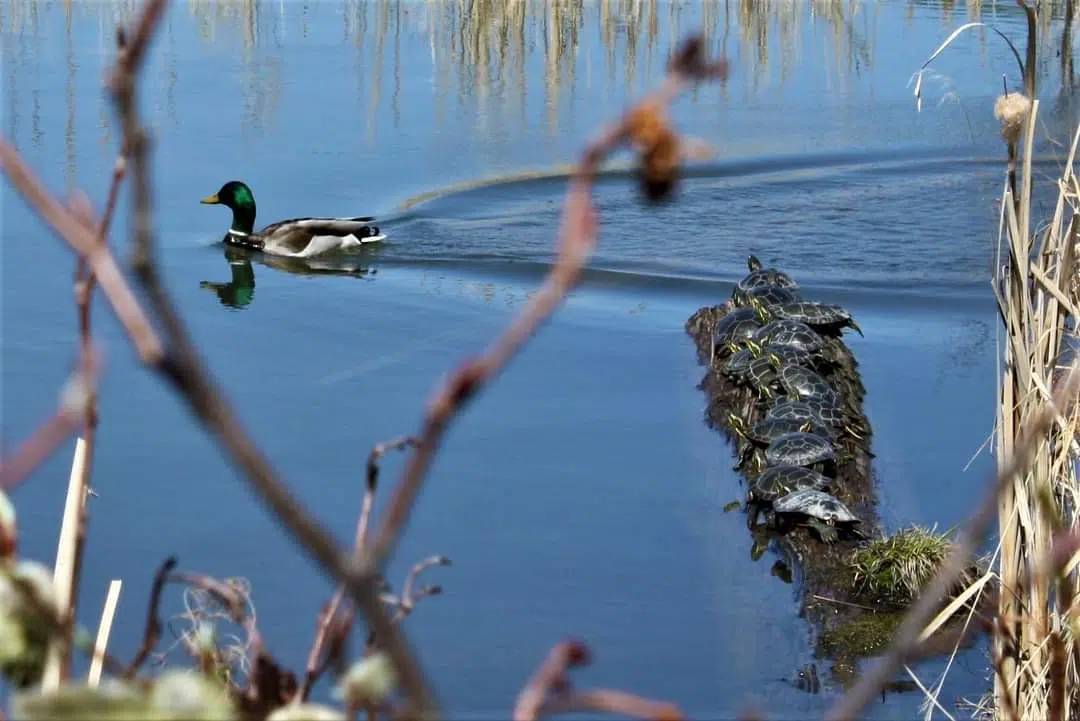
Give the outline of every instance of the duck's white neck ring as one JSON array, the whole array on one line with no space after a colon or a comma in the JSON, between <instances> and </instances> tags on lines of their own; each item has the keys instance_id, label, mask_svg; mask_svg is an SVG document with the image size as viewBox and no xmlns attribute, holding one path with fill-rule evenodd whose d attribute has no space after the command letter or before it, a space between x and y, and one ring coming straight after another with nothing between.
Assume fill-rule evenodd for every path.
<instances>
[{"instance_id":1,"label":"duck's white neck ring","mask_svg":"<svg viewBox=\"0 0 1080 721\"><path fill-rule=\"evenodd\" d=\"M228 232L229 235L237 237L248 237L249 233L244 232L232 229L229 229Z\"/></svg>"}]
</instances>

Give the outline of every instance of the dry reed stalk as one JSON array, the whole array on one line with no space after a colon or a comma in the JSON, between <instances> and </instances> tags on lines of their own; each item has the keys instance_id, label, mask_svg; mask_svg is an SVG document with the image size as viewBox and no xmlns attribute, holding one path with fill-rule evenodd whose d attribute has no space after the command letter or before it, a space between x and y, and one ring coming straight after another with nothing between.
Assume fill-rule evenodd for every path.
<instances>
[{"instance_id":1,"label":"dry reed stalk","mask_svg":"<svg viewBox=\"0 0 1080 721\"><path fill-rule=\"evenodd\" d=\"M82 532L79 528L84 517L83 507L86 501L86 490L89 471L88 466L89 445L84 437L78 437L76 444L66 497L54 568L54 585L57 596L60 614L74 619L77 591L75 580L76 573L78 537ZM44 690L55 690L69 677L70 652L70 639L58 635L50 645L42 685Z\"/></svg>"},{"instance_id":2,"label":"dry reed stalk","mask_svg":"<svg viewBox=\"0 0 1080 721\"><path fill-rule=\"evenodd\" d=\"M1001 579L1000 616L1008 621L1008 637L995 635L995 656L1001 659L994 690L996 709L1025 718L1063 719L1072 717L1080 675L1075 659L1080 651L1069 631L1069 611L1078 589L1076 574L1062 570L1052 574L1035 572L1052 553L1055 532L1076 522L1075 504L1070 510L1061 501L1080 495L1075 465L1069 458L1077 422L1077 403L1071 403L1066 416L1059 415L1046 443L1041 445L1029 470L1015 479L1002 495L999 506L1001 545L999 572ZM1032 167L1035 121L1039 105L1035 100L1025 121L1019 198L1007 187L1002 196L1004 245L1007 258L998 260L997 267L1008 266L994 287L1005 333L1004 370L999 391L996 429L1000 464L1017 442L1017 433L1031 418L1058 376L1068 321L1078 321L1071 285L1075 266L1075 233L1080 211L1073 166L1080 135L1078 127L1058 187L1057 205L1049 227L1039 234L1031 229Z\"/></svg>"},{"instance_id":3,"label":"dry reed stalk","mask_svg":"<svg viewBox=\"0 0 1080 721\"><path fill-rule=\"evenodd\" d=\"M1072 170L1080 127L1059 186L1059 210L1042 239L1035 259L1029 262L1034 239L1029 229L1036 100L1026 121L1019 218L1008 187L1001 200L1010 256L1009 273L994 286L1006 329L1005 374L1000 389L997 474L978 510L967 523L954 552L916 602L898 630L892 646L881 661L829 712L828 719L852 719L911 655L945 592L990 529L996 511L999 518L1001 539L999 608L1005 631L995 636L997 709L1016 708L1023 718L1049 718L1052 710L1068 719L1074 700L1062 697L1062 688L1077 688L1077 664L1054 662L1053 645L1063 642L1065 659L1078 658L1072 636L1063 632L1065 613L1061 596L1049 601L1051 584L1046 574L1029 575L1028 559L1045 557L1052 550L1049 533L1055 526L1039 499L1038 488L1065 489L1076 498L1080 493L1073 464L1066 458L1080 405L1075 401L1080 384L1080 364L1074 361L1065 379L1059 379L1060 345L1066 317L1059 295L1069 301L1073 246L1072 218L1077 217L1077 180ZM1069 578L1070 598L1076 595L1075 576ZM1062 417L1062 408L1074 415L1071 420ZM1005 643L1006 637L1016 637L1016 643ZM1047 700L1056 698L1053 710Z\"/></svg>"},{"instance_id":4,"label":"dry reed stalk","mask_svg":"<svg viewBox=\"0 0 1080 721\"><path fill-rule=\"evenodd\" d=\"M107 650L111 630L122 587L122 580L115 579L110 582L100 621L98 633L95 640L94 651L88 674L87 683L92 688L98 686L104 665L104 656Z\"/></svg>"},{"instance_id":5,"label":"dry reed stalk","mask_svg":"<svg viewBox=\"0 0 1080 721\"><path fill-rule=\"evenodd\" d=\"M82 436L76 440L54 570L54 582L60 610L73 624L76 616L78 589L86 537L87 508L98 421L96 391L90 387L85 401ZM96 231L96 248L107 248L107 237L126 167L125 159L121 154L115 165L106 202L106 209L100 224L95 225L89 201L83 194L76 194L68 204L70 211L83 226ZM91 311L95 277L85 257L80 256L76 270L75 291L81 353L88 355L93 351ZM60 636L50 644L43 679L43 689L55 689L70 677L71 638Z\"/></svg>"}]
</instances>

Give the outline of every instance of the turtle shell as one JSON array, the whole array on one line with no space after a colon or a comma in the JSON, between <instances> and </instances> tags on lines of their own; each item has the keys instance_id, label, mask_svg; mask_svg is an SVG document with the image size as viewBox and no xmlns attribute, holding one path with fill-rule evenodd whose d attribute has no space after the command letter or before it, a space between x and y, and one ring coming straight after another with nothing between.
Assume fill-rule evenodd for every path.
<instances>
[{"instance_id":1,"label":"turtle shell","mask_svg":"<svg viewBox=\"0 0 1080 721\"><path fill-rule=\"evenodd\" d=\"M804 400L780 400L771 407L766 414L766 418L773 418L804 422L808 421L818 424L836 427L844 425L846 421L839 407L819 402L815 397Z\"/></svg>"},{"instance_id":2,"label":"turtle shell","mask_svg":"<svg viewBox=\"0 0 1080 721\"><path fill-rule=\"evenodd\" d=\"M756 329L751 337L754 342L760 346L770 345L787 346L794 346L810 353L814 353L825 347L825 339L808 325L802 322L786 319L778 319L770 322Z\"/></svg>"},{"instance_id":3,"label":"turtle shell","mask_svg":"<svg viewBox=\"0 0 1080 721\"><path fill-rule=\"evenodd\" d=\"M747 259L749 274L738 283L737 290L747 291L751 288L769 285L773 285L788 288L797 288L798 284L786 273L774 267L764 267L758 258L750 254Z\"/></svg>"},{"instance_id":4,"label":"turtle shell","mask_svg":"<svg viewBox=\"0 0 1080 721\"><path fill-rule=\"evenodd\" d=\"M820 462L836 460L836 454L831 442L826 437L806 432L796 431L783 434L773 440L766 449L765 454L767 466L787 465L810 466Z\"/></svg>"},{"instance_id":5,"label":"turtle shell","mask_svg":"<svg viewBox=\"0 0 1080 721\"><path fill-rule=\"evenodd\" d=\"M729 356L723 367L723 373L733 378L739 379L744 378L750 364L755 359L749 348L742 348Z\"/></svg>"},{"instance_id":6,"label":"turtle shell","mask_svg":"<svg viewBox=\"0 0 1080 721\"><path fill-rule=\"evenodd\" d=\"M808 367L797 365L784 365L778 370L777 374L780 382L789 395L800 399L836 396L836 392L826 379Z\"/></svg>"},{"instance_id":7,"label":"turtle shell","mask_svg":"<svg viewBox=\"0 0 1080 721\"><path fill-rule=\"evenodd\" d=\"M751 337L756 331L762 327L761 321L756 311L751 308L737 308L721 318L717 324L714 336L714 344L718 349L727 343Z\"/></svg>"},{"instance_id":8,"label":"turtle shell","mask_svg":"<svg viewBox=\"0 0 1080 721\"><path fill-rule=\"evenodd\" d=\"M839 305L795 299L785 303L778 304L773 312L777 317L797 320L812 325L828 325L845 322L852 320L851 314Z\"/></svg>"},{"instance_id":9,"label":"turtle shell","mask_svg":"<svg viewBox=\"0 0 1080 721\"><path fill-rule=\"evenodd\" d=\"M804 427L807 421L797 421L786 419L765 418L757 422L749 432L750 438L762 444L768 444L783 434L792 432L799 431Z\"/></svg>"},{"instance_id":10,"label":"turtle shell","mask_svg":"<svg viewBox=\"0 0 1080 721\"><path fill-rule=\"evenodd\" d=\"M778 376L775 368L768 358L764 357L760 357L750 361L747 367L744 377L747 382L755 388L760 390L769 388L778 381Z\"/></svg>"},{"instance_id":11,"label":"turtle shell","mask_svg":"<svg viewBox=\"0 0 1080 721\"><path fill-rule=\"evenodd\" d=\"M771 318L783 318L800 321L812 326L829 326L850 327L862 335L861 329L855 322L850 313L839 305L822 303L813 301L797 300L782 304L775 304L765 307Z\"/></svg>"},{"instance_id":12,"label":"turtle shell","mask_svg":"<svg viewBox=\"0 0 1080 721\"><path fill-rule=\"evenodd\" d=\"M793 288L770 284L753 287L742 292L735 302L745 305L759 304L770 311L775 308L799 301L799 295Z\"/></svg>"},{"instance_id":13,"label":"turtle shell","mask_svg":"<svg viewBox=\"0 0 1080 721\"><path fill-rule=\"evenodd\" d=\"M831 479L811 469L800 466L785 465L768 468L753 480L750 490L753 500L769 502L799 490L825 490L833 484Z\"/></svg>"},{"instance_id":14,"label":"turtle shell","mask_svg":"<svg viewBox=\"0 0 1080 721\"><path fill-rule=\"evenodd\" d=\"M777 345L771 344L761 349L761 355L773 356L780 366L787 364L811 367L816 365L817 359L809 352L800 347L792 345Z\"/></svg>"},{"instance_id":15,"label":"turtle shell","mask_svg":"<svg viewBox=\"0 0 1080 721\"><path fill-rule=\"evenodd\" d=\"M843 502L834 496L821 490L809 489L803 489L792 492L777 499L773 502L773 510L778 513L797 513L821 520L831 524L856 523L861 522Z\"/></svg>"}]
</instances>

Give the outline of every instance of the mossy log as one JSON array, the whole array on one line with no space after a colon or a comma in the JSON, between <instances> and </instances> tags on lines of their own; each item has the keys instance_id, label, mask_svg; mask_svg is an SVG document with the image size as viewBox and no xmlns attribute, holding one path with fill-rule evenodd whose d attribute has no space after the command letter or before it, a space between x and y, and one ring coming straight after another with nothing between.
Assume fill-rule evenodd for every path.
<instances>
[{"instance_id":1,"label":"mossy log","mask_svg":"<svg viewBox=\"0 0 1080 721\"><path fill-rule=\"evenodd\" d=\"M815 658L833 661L834 680L842 683L847 673L861 659L879 654L888 644L906 606L887 594L875 593L857 582L851 560L853 551L867 540L843 533L835 543L824 544L811 529L796 526L783 532L760 524L747 532L755 538L753 555L756 559L768 548L776 552L787 569L772 574L797 583L800 615L806 619L815 633ZM877 484L872 465L872 431L864 411L865 391L855 358L838 333L822 334L827 343L822 352L830 363L818 372L830 383L863 431L858 439L840 433L834 443L838 455L831 494L843 501L862 522L858 530L869 539L884 535L877 509ZM713 355L712 343L717 322L736 307L730 300L722 304L700 308L687 321L686 330L696 345L699 362L708 368L698 387L706 396L705 422L727 439L734 459L739 458L747 442L732 430L727 413L736 413L750 426L766 416L770 403L745 386L736 383L720 372L724 359ZM964 613L959 614L923 645L922 654L948 654L956 643L968 644L982 627L977 622L961 633ZM747 468L741 478L743 501L755 471ZM979 612L992 610L992 594L983 594Z\"/></svg>"}]
</instances>

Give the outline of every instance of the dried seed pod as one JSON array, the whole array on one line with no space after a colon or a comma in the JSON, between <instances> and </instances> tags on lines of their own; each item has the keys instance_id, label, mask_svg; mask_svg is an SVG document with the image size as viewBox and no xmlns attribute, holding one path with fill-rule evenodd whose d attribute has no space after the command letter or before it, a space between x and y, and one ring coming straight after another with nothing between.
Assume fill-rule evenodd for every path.
<instances>
[{"instance_id":1,"label":"dried seed pod","mask_svg":"<svg viewBox=\"0 0 1080 721\"><path fill-rule=\"evenodd\" d=\"M1031 99L1021 93L1013 92L998 97L994 106L994 116L1001 122L1002 130L1002 136L1007 143L1014 144L1018 141L1021 130L1030 112L1032 105Z\"/></svg>"},{"instance_id":2,"label":"dried seed pod","mask_svg":"<svg viewBox=\"0 0 1080 721\"><path fill-rule=\"evenodd\" d=\"M681 156L679 138L675 133L670 130L660 136L655 144L642 154L640 170L641 189L647 201L655 203L670 199L677 187Z\"/></svg>"},{"instance_id":3,"label":"dried seed pod","mask_svg":"<svg viewBox=\"0 0 1080 721\"><path fill-rule=\"evenodd\" d=\"M654 102L647 102L632 110L626 121L627 134L640 155L639 178L643 195L648 202L658 202L669 198L675 189L681 157L679 137L671 128L662 106Z\"/></svg>"}]
</instances>

